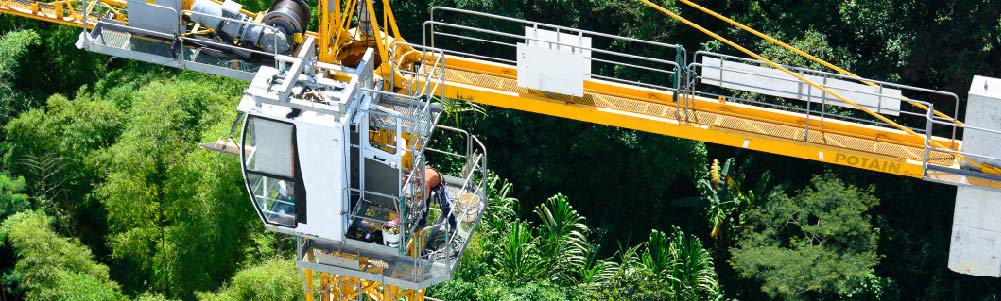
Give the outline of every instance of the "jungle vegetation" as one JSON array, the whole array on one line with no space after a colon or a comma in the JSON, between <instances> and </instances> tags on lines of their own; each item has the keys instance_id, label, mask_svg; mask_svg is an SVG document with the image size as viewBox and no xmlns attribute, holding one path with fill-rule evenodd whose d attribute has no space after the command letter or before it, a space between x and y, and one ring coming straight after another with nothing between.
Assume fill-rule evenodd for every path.
<instances>
[{"instance_id":1,"label":"jungle vegetation","mask_svg":"<svg viewBox=\"0 0 1001 301\"><path fill-rule=\"evenodd\" d=\"M718 300L731 299L995 300L1001 297L1001 279L964 276L946 269L955 187L633 131L495 108L444 121L467 128L484 140L491 155L490 208L454 279L428 290L428 295L448 300ZM290 238L266 231L249 205L237 159L197 149L196 143L227 136L245 83L89 53L74 48L79 29L0 14L0 300L302 300L304 292L293 262L294 246ZM889 0L764 0L746 1L724 0L699 3L866 77L964 94L974 74L1001 77L1001 2L980 0L893 1ZM431 6L454 6L533 20L731 54L735 51L635 1L589 0L417 0L391 2L405 36L416 38ZM671 0L654 1L779 62L816 68L821 67ZM240 0L250 10L266 9L269 0Z\"/></svg>"}]
</instances>

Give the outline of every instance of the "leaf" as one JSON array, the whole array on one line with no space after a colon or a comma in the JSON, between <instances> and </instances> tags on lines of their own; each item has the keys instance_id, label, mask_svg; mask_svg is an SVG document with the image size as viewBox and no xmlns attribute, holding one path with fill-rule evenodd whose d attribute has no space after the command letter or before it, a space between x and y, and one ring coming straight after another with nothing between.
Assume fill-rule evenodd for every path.
<instances>
[{"instance_id":1,"label":"leaf","mask_svg":"<svg viewBox=\"0 0 1001 301\"><path fill-rule=\"evenodd\" d=\"M584 264L587 250L587 240L586 236L589 231L588 227L583 224L584 220L570 205L566 197L561 194L557 194L535 209L536 214L542 222L539 228L540 252L543 260L548 263L545 269L551 272L549 277L553 280L570 278L570 272L578 269Z\"/></svg>"}]
</instances>

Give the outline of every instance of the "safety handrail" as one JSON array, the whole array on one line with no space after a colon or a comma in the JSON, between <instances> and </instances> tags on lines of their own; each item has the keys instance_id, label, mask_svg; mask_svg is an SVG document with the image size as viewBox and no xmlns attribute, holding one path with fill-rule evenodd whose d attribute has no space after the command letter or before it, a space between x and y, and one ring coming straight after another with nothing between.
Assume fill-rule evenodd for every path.
<instances>
[{"instance_id":1,"label":"safety handrail","mask_svg":"<svg viewBox=\"0 0 1001 301\"><path fill-rule=\"evenodd\" d=\"M435 11L439 10L456 12L469 14L502 20L520 23L527 25L536 25L583 33L589 35L620 40L628 42L636 42L665 47L674 48L684 56L684 49L682 45L678 44L673 44L644 40L621 36L585 30L569 27L551 24L535 22L509 17L452 7L432 7L431 12L431 20L434 20Z\"/></svg>"},{"instance_id":2,"label":"safety handrail","mask_svg":"<svg viewBox=\"0 0 1001 301\"><path fill-rule=\"evenodd\" d=\"M436 21L424 21L425 26L432 26L436 25L440 26L480 32L496 35L509 38L521 39L554 45L580 49L598 53L619 56L625 58L646 60L659 63L670 64L677 66L677 62L668 60L645 57L590 47L583 46L566 42L552 41L518 35L497 31L458 24L448 23ZM487 42L495 44L514 47L516 44L507 43L496 41L479 39L451 34L445 34L447 36L477 41ZM663 72L669 72L664 70L649 68L650 71ZM433 32L437 35L444 35L439 32ZM612 62L619 64L626 64L619 62Z\"/></svg>"},{"instance_id":3,"label":"safety handrail","mask_svg":"<svg viewBox=\"0 0 1001 301\"><path fill-rule=\"evenodd\" d=\"M754 58L762 61L774 68L779 70L831 95L840 100L896 128L916 137L922 137L922 135L883 116L848 99L843 96L799 75L776 63L768 59L761 56L756 53L717 34L670 11L647 0L639 0L645 4L684 24L692 27L715 39L728 45ZM982 164L973 160L960 155L954 155L958 158L976 166L982 170L989 171L993 173L1001 173L1001 169ZM928 139L934 146L943 147L940 142Z\"/></svg>"},{"instance_id":4,"label":"safety handrail","mask_svg":"<svg viewBox=\"0 0 1001 301\"><path fill-rule=\"evenodd\" d=\"M438 29L450 29L456 31L466 31L521 41L532 42L588 51L592 53L589 61L614 66L610 70L620 66L649 73L637 75L637 79L629 79L610 76L594 71L588 72L588 76L598 79L640 86L647 88L671 91L681 91L681 76L685 67L686 51L681 45L650 41L543 23L450 7L434 7L431 11L431 20L424 22L424 45L438 46L435 37L445 37L483 43L487 43L516 48L516 43L482 39L472 36L442 31ZM544 40L529 36L440 21L435 17L440 17L442 11L467 16L477 16L505 22L510 22L528 27L549 30L554 30L558 33L556 41ZM623 51L617 51L595 47L586 47L581 43L559 41L559 34L563 34L585 38L603 38L621 42L638 43L674 52L673 60L646 56ZM494 60L513 65L516 61L507 58L491 57L446 49L447 53L482 59ZM665 75L670 79L667 85L644 82L643 78L657 78ZM595 55L609 56L612 58L603 58ZM643 63L637 64L627 60ZM651 77L650 72L657 73Z\"/></svg>"},{"instance_id":5,"label":"safety handrail","mask_svg":"<svg viewBox=\"0 0 1001 301\"><path fill-rule=\"evenodd\" d=\"M895 88L910 90L916 92L923 92L940 94L951 97L958 102L960 97L951 91L935 90L919 87L884 81L866 78L861 77L857 75L837 74L816 70L800 67L778 64L792 71L801 71L819 75L824 75L842 79L851 80L862 82L868 82L878 86L889 86ZM694 54L695 58L702 56L712 56L734 60L738 60L755 63L764 63L763 61L723 54L700 50ZM958 110L958 104L954 106ZM925 108L919 108L923 110L928 110Z\"/></svg>"},{"instance_id":6,"label":"safety handrail","mask_svg":"<svg viewBox=\"0 0 1001 301\"><path fill-rule=\"evenodd\" d=\"M455 156L466 159L464 167L472 167L468 174L462 175L463 181L460 191L476 193L476 192L483 193L480 196L480 203L484 209L488 208L489 202L486 196L487 162L487 150L480 140L475 136L470 134L466 131L453 127L441 125L436 125L435 127L442 130L459 134L463 136L466 143L465 155L461 155L431 147L425 149L448 155ZM469 234L473 233L482 219L482 216L485 210L480 210L468 233ZM457 237L463 240L458 252L459 254L463 253L471 240L471 236L466 237ZM450 272L455 270L458 265L459 261L455 260L449 264ZM452 239L456 239L459 231L455 231L451 238L446 237L446 242L450 243ZM447 216L452 216L458 205L452 204L452 212L448 212L445 220L447 223ZM478 176L478 182L474 183L475 176Z\"/></svg>"},{"instance_id":7,"label":"safety handrail","mask_svg":"<svg viewBox=\"0 0 1001 301\"><path fill-rule=\"evenodd\" d=\"M88 21L89 18L82 18L86 42L91 43L94 34L94 30L88 31L88 28L94 28L98 25L117 30L164 39L178 43L180 52L172 51L178 68L186 69L186 62L203 64L192 59L188 59L185 49L185 43L195 43L229 51L239 52L258 55L275 60L273 64L280 67L285 57L277 52L277 46L274 52L268 52L207 39L197 39L186 36L188 24L183 17L187 15L198 15L238 24L261 27L264 32L278 32L277 28L270 25L243 21L231 18L210 15L190 10L179 10L172 7L143 3L143 5L165 10L176 16L176 29L172 32L162 32L133 26L127 23L96 16L93 21ZM90 2L86 0L80 0L84 15L90 16L103 9L114 9L111 5L106 4L107 0L98 0ZM118 13L127 15L128 11L126 7L120 7ZM272 42L277 45L278 41L275 34ZM227 68L234 69L239 67L221 66Z\"/></svg>"},{"instance_id":8,"label":"safety handrail","mask_svg":"<svg viewBox=\"0 0 1001 301\"><path fill-rule=\"evenodd\" d=\"M835 79L858 81L871 81L879 87L895 88L901 91L928 93L953 98L958 103L959 96L954 93L946 91L940 91L862 78L861 77L830 73L804 68L782 65L789 70L803 74ZM726 68L726 63L719 66L706 66L701 63L699 57L711 57L721 59L721 62L734 61L745 62L753 64L764 64L763 61L726 55L705 51L698 51L688 69L693 71L698 69L710 68L733 73L750 74L775 80L802 83L792 78L753 73L746 71ZM693 93L721 97L725 97L755 104L795 111L804 111L808 114L814 112L811 108L810 103L812 96L810 91L779 91L764 87L755 86L755 89L782 92L798 95L798 99L808 100L805 109L793 106L788 106L747 99L731 95L725 95L697 90L693 88L688 89ZM837 91L866 95L872 95L891 100L895 99L901 101L905 98L884 94L841 87L825 86L826 88ZM849 120L877 125L886 125L885 123L844 115L840 115L821 110L822 118L829 114L839 119ZM868 107L883 111L889 111L904 115L918 117L925 119L926 112L913 112L901 109L885 108L878 105L875 107ZM909 100L924 106L930 105L929 101ZM907 127L918 132L924 132L924 128ZM951 138L951 146L955 147L956 138L954 134ZM827 97L820 97L821 105L826 104ZM745 85L747 83L736 83L720 80L721 83L727 83ZM693 83L702 78L697 76ZM807 133L809 130L809 124L806 125ZM957 132L954 127L951 132Z\"/></svg>"},{"instance_id":9,"label":"safety handrail","mask_svg":"<svg viewBox=\"0 0 1001 301\"><path fill-rule=\"evenodd\" d=\"M976 154L968 152L959 151L954 149L938 147L929 145L929 148L936 151L946 153L962 155L990 161L1001 162L1001 158L993 157L980 154ZM968 130L983 132L1001 137L1001 130L981 127L965 124L959 127L965 131ZM955 125L954 123L935 120L934 118L930 118L930 123L940 125Z\"/></svg>"},{"instance_id":10,"label":"safety handrail","mask_svg":"<svg viewBox=\"0 0 1001 301\"><path fill-rule=\"evenodd\" d=\"M419 96L419 94L432 95L439 94L439 97L444 97L444 91L442 88L444 85L445 55L443 49L402 41L394 41L389 48L390 57L394 58L397 57L397 51L402 48L412 50L420 53L419 62L426 66L426 73L420 74L416 71L401 70L401 61L394 60L390 65L393 71L390 75L390 84L394 84L396 73L409 74L414 76L413 80L420 76L424 76L424 85L419 92L411 91L411 96ZM429 58L434 59L428 68L426 65ZM436 77L433 88L431 83L432 76ZM401 60L408 54L406 53L400 55ZM411 84L409 89L413 90L413 85Z\"/></svg>"},{"instance_id":11,"label":"safety handrail","mask_svg":"<svg viewBox=\"0 0 1001 301\"><path fill-rule=\"evenodd\" d=\"M838 72L838 73L852 77L861 77L838 66L800 50L782 41L760 32L752 28L713 11L709 9L696 4L688 0L680 0L680 2L697 9L718 19L749 32L769 42L780 46L796 54L821 64ZM951 121L956 125L964 125L957 119L949 116L937 110L933 110L934 115ZM906 102L921 109L928 109L922 104L910 101L905 97ZM862 81L865 85L875 86L877 82L871 81ZM958 101L956 107L955 114L958 114Z\"/></svg>"}]
</instances>

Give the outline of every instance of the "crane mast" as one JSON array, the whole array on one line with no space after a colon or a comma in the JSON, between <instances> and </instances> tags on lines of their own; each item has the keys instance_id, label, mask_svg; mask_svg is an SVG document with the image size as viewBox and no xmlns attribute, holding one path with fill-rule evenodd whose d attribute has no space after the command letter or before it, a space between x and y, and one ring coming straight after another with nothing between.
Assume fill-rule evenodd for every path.
<instances>
[{"instance_id":1,"label":"crane mast","mask_svg":"<svg viewBox=\"0 0 1001 301\"><path fill-rule=\"evenodd\" d=\"M970 125L959 121L959 94L863 78L833 66L838 73L777 64L649 2L643 2L742 51L751 59L706 51L688 52L682 45L642 40L449 7L432 7L419 44L402 38L388 0L318 1L318 32L305 31L311 21L307 4L300 0L276 0L266 12L250 12L231 0L79 1L36 2L31 0L0 0L0 12L83 28L77 46L88 51L245 80L251 83L237 109L244 115L241 143L222 142L208 146L240 156L252 201L268 229L298 237L298 261L309 290L319 278L323 300L353 299L365 295L375 299L423 299L423 288L450 279L485 207L486 148L474 137L461 130L437 125L442 109L431 100L447 98L736 147L960 186L957 203L975 207L957 214L950 267L960 273L1001 276L1001 271L985 270L999 248L990 249L956 238L957 233L1001 241L1001 225L966 222L984 214L1001 212L1001 154L995 149L1001 138L996 108L965 112ZM466 150L449 154L463 159L464 164L443 179L454 206L433 206L422 197L431 189L422 183L428 163L424 152L445 152L430 146L433 134L463 136ZM991 105L979 98L1001 99L1001 80L978 77L971 91L970 103ZM396 244L365 237L379 231L387 239L386 225L399 227ZM435 209L440 217L435 224L419 222ZM469 53L473 46L492 46L489 53ZM969 233L977 227L995 228L996 232ZM970 203L985 198L995 202Z\"/></svg>"}]
</instances>

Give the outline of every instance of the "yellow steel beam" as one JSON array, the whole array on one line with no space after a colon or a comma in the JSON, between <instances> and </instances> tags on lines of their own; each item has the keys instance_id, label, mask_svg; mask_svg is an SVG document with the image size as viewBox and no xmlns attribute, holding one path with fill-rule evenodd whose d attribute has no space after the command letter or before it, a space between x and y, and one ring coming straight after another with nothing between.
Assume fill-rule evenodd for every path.
<instances>
[{"instance_id":1,"label":"yellow steel beam","mask_svg":"<svg viewBox=\"0 0 1001 301\"><path fill-rule=\"evenodd\" d=\"M46 3L27 1L0 0L0 13L14 15L63 25L67 25L79 27L83 27L82 14L77 12L65 2ZM66 9L74 10L69 14L64 13Z\"/></svg>"},{"instance_id":2,"label":"yellow steel beam","mask_svg":"<svg viewBox=\"0 0 1001 301\"><path fill-rule=\"evenodd\" d=\"M923 178L924 169L921 161L891 157L799 141L692 123L686 123L673 119L664 118L607 108L602 108L557 101L533 94L492 89L446 80L444 93L446 97L466 100L495 107L515 109L598 124L615 126L675 137L686 139L720 144L793 157L841 165L891 174Z\"/></svg>"},{"instance_id":3,"label":"yellow steel beam","mask_svg":"<svg viewBox=\"0 0 1001 301\"><path fill-rule=\"evenodd\" d=\"M819 130L830 133L881 142L890 142L896 144L920 148L924 148L924 139L896 129L830 119L819 120L815 117L808 120L805 115L782 110L751 106L701 97L695 97L689 104L690 109L715 113L771 123L803 127L809 122L811 130ZM585 80L584 89L602 94L673 106L678 106L673 101L673 95L669 92L597 80ZM461 58L448 57L445 62L449 69L468 71L474 73L503 77L514 81L517 75L517 70L511 66L481 60ZM943 144L951 144L952 140L938 137L932 139ZM961 145L957 140L952 150L959 150Z\"/></svg>"},{"instance_id":4,"label":"yellow steel beam","mask_svg":"<svg viewBox=\"0 0 1001 301\"><path fill-rule=\"evenodd\" d=\"M84 10L73 6L75 4L82 3L81 1L67 0L57 1L48 3L39 1L27 0L15 1L17 0L0 0L0 13L14 15L56 24L67 25L78 27L83 27ZM95 0L93 1L88 1L90 8L94 8L95 4L99 3L108 8L124 8L128 5L126 1L118 0ZM241 9L240 12L250 17L263 16L263 12L253 12L246 9ZM93 14L87 20L87 26L90 30L98 20ZM184 0L182 9L191 9L192 0ZM119 21L127 22L127 17L120 14L120 11L114 18ZM219 0L209 0L221 5L223 2ZM315 36L315 33L309 32L308 34Z\"/></svg>"},{"instance_id":5,"label":"yellow steel beam","mask_svg":"<svg viewBox=\"0 0 1001 301\"><path fill-rule=\"evenodd\" d=\"M762 39L786 49L800 56L811 60L831 69L836 71L841 74L857 78L861 77L827 61L809 54L782 41L760 32L750 27L702 6L688 0L679 0L680 2L697 9L718 19L749 32ZM945 119L962 127L964 124L950 116L937 110L933 110L935 115ZM904 101L920 109L925 110L929 109L924 105L904 97L903 98ZM873 82L862 80L861 82L866 85L876 87L877 85Z\"/></svg>"},{"instance_id":6,"label":"yellow steel beam","mask_svg":"<svg viewBox=\"0 0 1001 301\"><path fill-rule=\"evenodd\" d=\"M782 72L797 79L801 82L809 85L857 109L862 111L875 118L887 124L910 134L916 137L924 136L883 116L846 98L838 93L833 91L810 80L799 74L792 72L786 68L768 59L763 57L752 51L725 38L666 9L647 0L639 0L650 7L656 9L676 20L692 27L715 39L728 45L757 60L761 61ZM966 157L959 154L954 154L957 158L961 159L988 174L1001 175L1001 168L991 166ZM934 140L929 142L932 146L940 148L946 148L946 146Z\"/></svg>"},{"instance_id":7,"label":"yellow steel beam","mask_svg":"<svg viewBox=\"0 0 1001 301\"><path fill-rule=\"evenodd\" d=\"M356 278L357 277L344 276L322 272L318 272L319 283L320 301L327 301L356 300L360 298L374 300L396 301L402 299L410 301L417 301L424 300L424 290L414 290L404 289L390 285L385 285L381 282ZM313 300L312 292L308 292L307 300ZM307 283L311 284L312 280L307 278ZM311 275L313 271L306 269Z\"/></svg>"},{"instance_id":8,"label":"yellow steel beam","mask_svg":"<svg viewBox=\"0 0 1001 301\"><path fill-rule=\"evenodd\" d=\"M517 70L508 65L473 59L449 57L445 60L449 70L465 71L476 76L485 75L507 81L494 86L478 83L476 79L446 78L444 96L497 107L514 109L599 124L616 126L692 140L714 143L886 173L920 178L924 177L923 155L924 139L896 129L829 119L821 121L815 116L808 120L805 115L781 110L757 107L700 97L692 97L688 109L693 112L704 112L771 124L803 128L809 123L811 132L836 135L861 139L873 143L883 143L914 148L895 157L850 149L835 142L824 144L814 143L726 128L690 121L684 121L611 108L580 104L564 96L519 88L513 84L517 77ZM655 90L598 80L585 80L584 87L586 93L614 96L677 108L671 92ZM958 160L946 156L945 163L940 158L938 164L958 170ZM957 151L962 143L944 138L932 137L933 141L942 144L956 143L951 147ZM399 87L405 79L397 78Z\"/></svg>"},{"instance_id":9,"label":"yellow steel beam","mask_svg":"<svg viewBox=\"0 0 1001 301\"><path fill-rule=\"evenodd\" d=\"M82 27L84 23L84 9L73 6L73 4L82 4L82 1L65 0L46 3L46 2L27 0L16 1L14 0L0 0L0 14L9 14L52 23L78 27ZM122 8L127 6L127 2L119 0L95 0L88 3L90 9L94 8L96 4L100 3L104 7L110 9L114 12L120 12L115 8ZM87 20L87 25L88 29L92 28L97 19L93 14ZM125 17L117 13L115 19L119 21L126 21Z\"/></svg>"}]
</instances>

